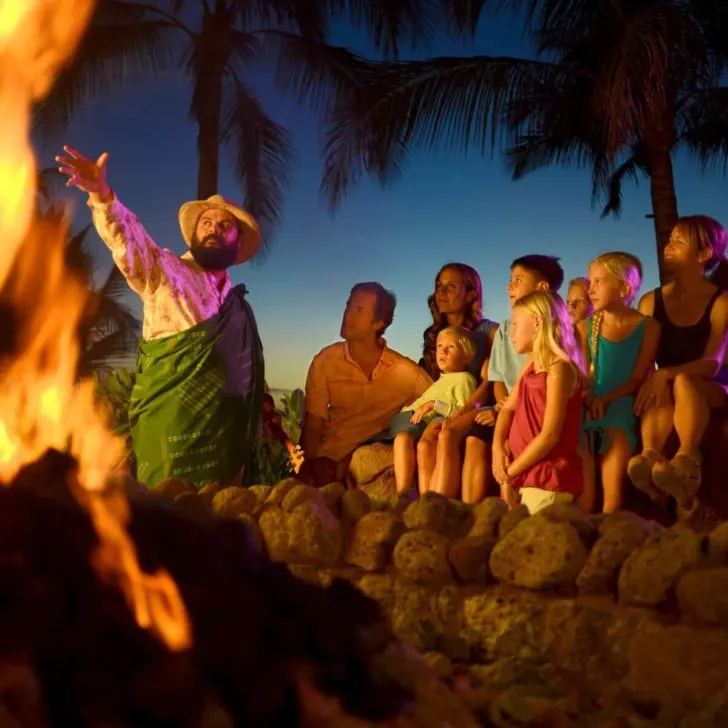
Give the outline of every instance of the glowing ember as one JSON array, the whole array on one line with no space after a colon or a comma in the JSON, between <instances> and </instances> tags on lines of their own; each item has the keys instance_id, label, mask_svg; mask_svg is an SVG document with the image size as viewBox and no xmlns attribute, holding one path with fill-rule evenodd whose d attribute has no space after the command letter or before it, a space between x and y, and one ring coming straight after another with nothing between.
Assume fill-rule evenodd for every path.
<instances>
[{"instance_id":1,"label":"glowing ember","mask_svg":"<svg viewBox=\"0 0 728 728\"><path fill-rule=\"evenodd\" d=\"M131 512L122 490L106 485L123 455L123 444L109 432L94 399L94 383L75 379L80 348L77 333L90 293L71 276L64 263L66 225L32 219L35 196L35 160L28 140L31 106L45 95L59 71L69 60L91 16L94 0L0 0L0 107L3 111L0 132L0 288L20 318L13 354L0 368L0 483L9 484L22 467L40 458L49 448L70 452L78 462L78 479L69 484L78 502L89 512L100 542L92 560L99 577L122 588L140 626L154 631L172 651L187 649L192 642L189 619L174 579L163 569L152 575L143 573L126 527Z\"/></svg>"}]
</instances>

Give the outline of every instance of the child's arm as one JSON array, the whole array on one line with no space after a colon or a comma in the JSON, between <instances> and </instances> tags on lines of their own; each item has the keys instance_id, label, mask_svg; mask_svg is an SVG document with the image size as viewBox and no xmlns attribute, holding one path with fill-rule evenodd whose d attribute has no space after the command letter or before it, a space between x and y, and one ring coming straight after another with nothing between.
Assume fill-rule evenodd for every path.
<instances>
[{"instance_id":1,"label":"child's arm","mask_svg":"<svg viewBox=\"0 0 728 728\"><path fill-rule=\"evenodd\" d=\"M637 392L654 366L660 339L660 324L649 316L645 322L645 331L642 346L634 368L627 382L595 400L595 403L602 401L606 407L618 398L631 395Z\"/></svg>"},{"instance_id":2,"label":"child's arm","mask_svg":"<svg viewBox=\"0 0 728 728\"><path fill-rule=\"evenodd\" d=\"M558 361L550 369L547 376L546 407L541 431L526 447L523 451L510 465L507 470L508 479L513 479L524 473L547 456L559 441L563 427L567 403L574 390L577 381L576 376L571 366L566 362ZM503 415L503 411L498 419L498 426Z\"/></svg>"}]
</instances>

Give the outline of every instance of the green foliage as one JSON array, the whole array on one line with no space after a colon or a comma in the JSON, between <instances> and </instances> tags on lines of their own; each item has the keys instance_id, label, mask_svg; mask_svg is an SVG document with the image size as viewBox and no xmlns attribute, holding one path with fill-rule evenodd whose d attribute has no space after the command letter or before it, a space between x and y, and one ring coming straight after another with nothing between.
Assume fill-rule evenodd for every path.
<instances>
[{"instance_id":1,"label":"green foliage","mask_svg":"<svg viewBox=\"0 0 728 728\"><path fill-rule=\"evenodd\" d=\"M289 395L285 395L281 398L282 420L282 426L292 441L297 444L299 443L305 410L305 395L300 388L292 391Z\"/></svg>"}]
</instances>

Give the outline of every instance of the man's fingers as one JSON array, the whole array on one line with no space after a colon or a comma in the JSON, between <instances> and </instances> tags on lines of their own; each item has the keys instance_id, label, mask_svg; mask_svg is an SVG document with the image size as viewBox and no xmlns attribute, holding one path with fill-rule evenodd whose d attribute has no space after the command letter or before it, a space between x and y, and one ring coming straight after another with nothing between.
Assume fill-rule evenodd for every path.
<instances>
[{"instance_id":1,"label":"man's fingers","mask_svg":"<svg viewBox=\"0 0 728 728\"><path fill-rule=\"evenodd\" d=\"M104 169L106 166L108 159L109 155L108 152L103 152L98 158L96 162L96 164L99 168Z\"/></svg>"},{"instance_id":2,"label":"man's fingers","mask_svg":"<svg viewBox=\"0 0 728 728\"><path fill-rule=\"evenodd\" d=\"M68 145L64 145L63 148L65 152L75 159L87 159L81 153Z\"/></svg>"}]
</instances>

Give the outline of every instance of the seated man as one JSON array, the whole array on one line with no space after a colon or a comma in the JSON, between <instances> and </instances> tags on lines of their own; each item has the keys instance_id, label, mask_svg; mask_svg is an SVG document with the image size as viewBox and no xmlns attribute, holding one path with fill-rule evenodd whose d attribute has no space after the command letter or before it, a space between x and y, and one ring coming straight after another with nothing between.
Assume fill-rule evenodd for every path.
<instances>
[{"instance_id":1,"label":"seated man","mask_svg":"<svg viewBox=\"0 0 728 728\"><path fill-rule=\"evenodd\" d=\"M309 369L306 385L306 411L300 443L305 455L305 462L300 474L304 479L319 486L335 481L344 482L351 455L357 447L388 428L391 418L406 404L418 398L432 383L430 377L411 360L388 348L381 337L393 319L397 298L378 283L369 282L356 284L351 291L344 314L341 329L343 341L326 347L314 357Z\"/></svg>"}]
</instances>

